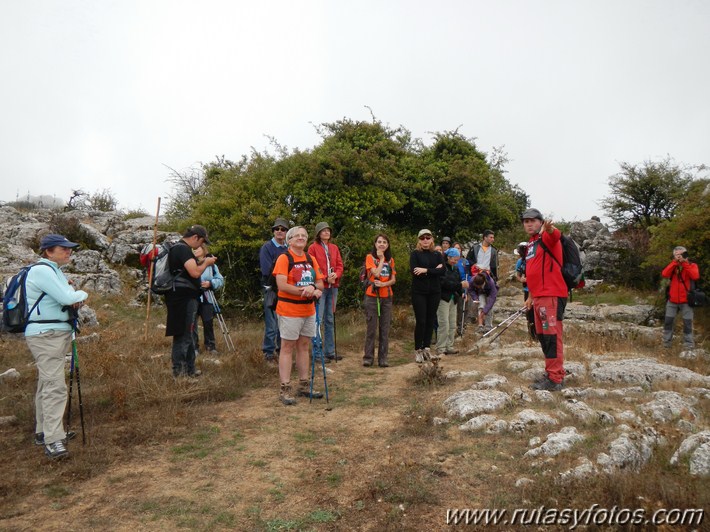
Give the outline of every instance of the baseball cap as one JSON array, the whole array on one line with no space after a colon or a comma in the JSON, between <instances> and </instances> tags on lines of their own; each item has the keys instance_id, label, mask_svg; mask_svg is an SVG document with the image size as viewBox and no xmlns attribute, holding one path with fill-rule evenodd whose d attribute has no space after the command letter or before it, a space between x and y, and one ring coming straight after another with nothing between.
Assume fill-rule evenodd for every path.
<instances>
[{"instance_id":1,"label":"baseball cap","mask_svg":"<svg viewBox=\"0 0 710 532\"><path fill-rule=\"evenodd\" d=\"M40 250L43 250L57 246L68 248L73 248L79 246L79 244L70 241L62 235L56 234L50 234L41 238L40 245Z\"/></svg>"},{"instance_id":2,"label":"baseball cap","mask_svg":"<svg viewBox=\"0 0 710 532\"><path fill-rule=\"evenodd\" d=\"M531 209L527 209L522 215L521 218L522 220L527 219L537 219L544 220L542 213L538 210L534 208L529 208Z\"/></svg>"},{"instance_id":3,"label":"baseball cap","mask_svg":"<svg viewBox=\"0 0 710 532\"><path fill-rule=\"evenodd\" d=\"M419 231L418 236L419 237L426 235L432 235L431 231L427 229L423 229Z\"/></svg>"},{"instance_id":4,"label":"baseball cap","mask_svg":"<svg viewBox=\"0 0 710 532\"><path fill-rule=\"evenodd\" d=\"M206 228L201 225L193 225L185 232L184 237L190 237L196 235L199 237L204 239L206 244L210 244Z\"/></svg>"}]
</instances>

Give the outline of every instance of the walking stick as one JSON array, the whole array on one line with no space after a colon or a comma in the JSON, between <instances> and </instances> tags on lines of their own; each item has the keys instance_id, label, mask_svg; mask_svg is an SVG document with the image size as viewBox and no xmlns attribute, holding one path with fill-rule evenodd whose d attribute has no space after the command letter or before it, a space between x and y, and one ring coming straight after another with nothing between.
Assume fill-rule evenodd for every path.
<instances>
[{"instance_id":1,"label":"walking stick","mask_svg":"<svg viewBox=\"0 0 710 532\"><path fill-rule=\"evenodd\" d=\"M85 426L83 408L83 403L81 391L79 365L77 347L76 334L78 318L75 314L72 326L72 353L70 367L70 383L67 410L67 432L69 432L71 421L71 404L72 400L74 375L76 375L77 388L79 404L80 418L82 433L82 444L86 445ZM76 309L72 309L76 315Z\"/></svg>"},{"instance_id":2,"label":"walking stick","mask_svg":"<svg viewBox=\"0 0 710 532\"><path fill-rule=\"evenodd\" d=\"M312 340L311 372L309 399L309 403L312 402L313 396L314 379L315 371L315 361L316 357L320 357L323 374L324 386L326 401L327 404L329 400L327 381L325 362L322 347L322 339L320 331L320 322L319 315L316 311L316 333Z\"/></svg>"},{"instance_id":3,"label":"walking stick","mask_svg":"<svg viewBox=\"0 0 710 532\"><path fill-rule=\"evenodd\" d=\"M151 250L151 258L149 267L148 284L148 293L147 302L146 319L144 327L144 341L147 341L151 301L151 292L150 288L152 284L152 280L154 271L154 266L155 262L152 256L153 255L157 245L157 229L159 217L161 198L158 197L156 213L153 236L153 246Z\"/></svg>"},{"instance_id":4,"label":"walking stick","mask_svg":"<svg viewBox=\"0 0 710 532\"><path fill-rule=\"evenodd\" d=\"M466 313L466 306L467 298L465 293L464 292L463 298L462 311L462 315L460 331L460 337L462 337L463 339Z\"/></svg>"},{"instance_id":5,"label":"walking stick","mask_svg":"<svg viewBox=\"0 0 710 532\"><path fill-rule=\"evenodd\" d=\"M226 323L222 315L221 310L213 290L206 290L207 297L209 302L213 305L218 324L223 335L225 342L229 351L235 352L236 350L232 340Z\"/></svg>"}]
</instances>

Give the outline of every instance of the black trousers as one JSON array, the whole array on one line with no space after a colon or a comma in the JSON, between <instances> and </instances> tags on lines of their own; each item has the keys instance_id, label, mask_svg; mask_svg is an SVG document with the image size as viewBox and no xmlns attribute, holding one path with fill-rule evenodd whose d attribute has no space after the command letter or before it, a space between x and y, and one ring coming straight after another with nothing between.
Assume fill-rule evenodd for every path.
<instances>
[{"instance_id":1,"label":"black trousers","mask_svg":"<svg viewBox=\"0 0 710 532\"><path fill-rule=\"evenodd\" d=\"M430 347L438 307L441 296L440 292L423 294L419 293L412 293L412 303L414 311L416 324L414 337L415 341L415 350L417 350Z\"/></svg>"}]
</instances>

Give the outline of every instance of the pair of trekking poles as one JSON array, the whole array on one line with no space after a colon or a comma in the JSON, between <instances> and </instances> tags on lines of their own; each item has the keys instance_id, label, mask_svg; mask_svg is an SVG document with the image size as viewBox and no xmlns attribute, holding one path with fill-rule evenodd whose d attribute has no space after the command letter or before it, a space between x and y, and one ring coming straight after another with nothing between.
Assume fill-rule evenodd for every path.
<instances>
[{"instance_id":1,"label":"pair of trekking poles","mask_svg":"<svg viewBox=\"0 0 710 532\"><path fill-rule=\"evenodd\" d=\"M323 352L321 331L320 330L320 315L317 308L316 311L316 333L312 340L311 369L309 399L309 403L311 403L313 399L313 394L315 374L315 368L316 358L320 358L323 375L324 389L326 403L329 403L329 395L327 383L327 373L325 363L325 357ZM337 360L337 353L336 355L336 362Z\"/></svg>"},{"instance_id":2,"label":"pair of trekking poles","mask_svg":"<svg viewBox=\"0 0 710 532\"><path fill-rule=\"evenodd\" d=\"M72 322L72 340L71 345L72 349L70 367L70 374L69 393L67 407L67 431L68 433L71 425L73 386L75 377L78 396L80 419L82 434L82 445L86 444L85 424L83 408L83 404L80 381L80 372L76 337L78 329L78 314L77 310L70 307L68 310L73 319Z\"/></svg>"},{"instance_id":3,"label":"pair of trekking poles","mask_svg":"<svg viewBox=\"0 0 710 532\"><path fill-rule=\"evenodd\" d=\"M490 330L481 336L485 338L500 328L503 327L494 337L490 339L491 343L497 339L501 335L521 316L525 314L528 310L526 306L524 306L518 310L495 327Z\"/></svg>"},{"instance_id":4,"label":"pair of trekking poles","mask_svg":"<svg viewBox=\"0 0 710 532\"><path fill-rule=\"evenodd\" d=\"M212 304L217 321L229 351L234 352L236 351L227 325L225 321L213 290L210 289L205 291L206 298L208 303Z\"/></svg>"}]
</instances>

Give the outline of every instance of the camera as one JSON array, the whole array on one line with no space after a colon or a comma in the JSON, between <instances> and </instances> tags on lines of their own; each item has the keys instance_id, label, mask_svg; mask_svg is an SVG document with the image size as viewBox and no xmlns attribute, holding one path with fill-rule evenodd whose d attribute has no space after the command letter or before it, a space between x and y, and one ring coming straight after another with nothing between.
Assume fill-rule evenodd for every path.
<instances>
[{"instance_id":1,"label":"camera","mask_svg":"<svg viewBox=\"0 0 710 532\"><path fill-rule=\"evenodd\" d=\"M681 253L682 258L687 259L689 255L687 251L685 251Z\"/></svg>"}]
</instances>

